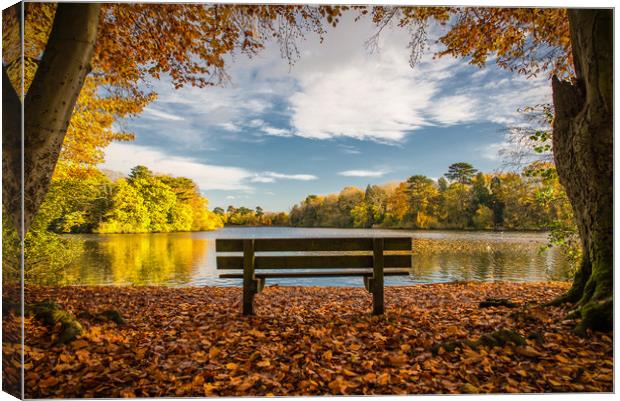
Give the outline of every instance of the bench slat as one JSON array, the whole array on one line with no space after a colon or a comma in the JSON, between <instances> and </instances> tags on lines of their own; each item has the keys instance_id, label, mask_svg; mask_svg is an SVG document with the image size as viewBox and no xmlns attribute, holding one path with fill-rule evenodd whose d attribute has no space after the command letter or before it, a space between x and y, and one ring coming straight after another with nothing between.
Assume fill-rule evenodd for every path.
<instances>
[{"instance_id":1,"label":"bench slat","mask_svg":"<svg viewBox=\"0 0 620 401\"><path fill-rule=\"evenodd\" d=\"M336 271L329 271L300 272L271 272L257 273L254 275L258 278L289 278L312 277L348 277L361 276L372 277L374 271L370 270L358 270ZM409 269L387 269L383 272L385 276L405 276L410 274ZM218 276L221 278L243 278L243 273L225 273Z\"/></svg>"},{"instance_id":2,"label":"bench slat","mask_svg":"<svg viewBox=\"0 0 620 401\"><path fill-rule=\"evenodd\" d=\"M334 268L373 268L373 256L369 255L346 255L344 256L259 256L255 257L254 269L311 269ZM217 256L217 269L243 269L243 257L239 256ZM403 267L408 268L412 266L412 255L385 255L385 268L396 267L401 268Z\"/></svg>"},{"instance_id":3,"label":"bench slat","mask_svg":"<svg viewBox=\"0 0 620 401\"><path fill-rule=\"evenodd\" d=\"M335 237L333 238L262 238L254 240L255 252L300 251L373 251L373 237L349 238L343 238ZM384 240L384 250L389 251L412 251L412 241L411 237L386 237ZM216 252L243 252L243 239L216 239Z\"/></svg>"}]
</instances>

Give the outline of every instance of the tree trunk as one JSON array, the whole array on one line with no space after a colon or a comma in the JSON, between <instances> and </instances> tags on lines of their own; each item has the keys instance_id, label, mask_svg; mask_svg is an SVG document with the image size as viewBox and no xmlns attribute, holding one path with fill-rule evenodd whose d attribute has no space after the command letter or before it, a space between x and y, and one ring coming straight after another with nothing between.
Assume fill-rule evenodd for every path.
<instances>
[{"instance_id":1,"label":"tree trunk","mask_svg":"<svg viewBox=\"0 0 620 401\"><path fill-rule=\"evenodd\" d=\"M100 4L90 3L59 3L50 35L43 55L32 83L25 97L24 111L24 232L27 231L32 220L47 192L76 101L90 68L90 63L94 48L99 15ZM20 186L9 185L5 194L9 199L4 203L12 217L13 221L19 222L19 206ZM20 177L14 169L7 169L8 175L2 182L11 183L18 182ZM11 138L16 134L11 131ZM5 148L2 156L5 158Z\"/></svg>"},{"instance_id":2,"label":"tree trunk","mask_svg":"<svg viewBox=\"0 0 620 401\"><path fill-rule=\"evenodd\" d=\"M2 71L2 164L2 175L3 173L2 192L3 208L9 215L12 221L14 227L20 234L21 220L21 185L22 155L21 114L22 112L21 101L8 76L6 67L3 64Z\"/></svg>"},{"instance_id":3,"label":"tree trunk","mask_svg":"<svg viewBox=\"0 0 620 401\"><path fill-rule=\"evenodd\" d=\"M553 98L555 110L553 133L554 156L559 177L572 204L583 247L583 259L570 290L560 301L576 302L582 319L577 329L583 334L587 328L606 331L613 329L613 15L612 10L598 9L592 10L577 9L568 11L576 78L574 82L560 81L553 77Z\"/></svg>"}]
</instances>

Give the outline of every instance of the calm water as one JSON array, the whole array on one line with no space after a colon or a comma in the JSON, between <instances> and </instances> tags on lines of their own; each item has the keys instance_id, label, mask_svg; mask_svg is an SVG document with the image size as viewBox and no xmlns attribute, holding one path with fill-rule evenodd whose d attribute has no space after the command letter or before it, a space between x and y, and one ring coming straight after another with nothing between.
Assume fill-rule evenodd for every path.
<instances>
[{"instance_id":1,"label":"calm water","mask_svg":"<svg viewBox=\"0 0 620 401\"><path fill-rule=\"evenodd\" d=\"M439 244L443 241L456 241L459 245L455 247L443 247L438 251L413 256L414 265L409 277L386 277L386 285L400 285L461 280L490 281L502 280L517 281L538 281L567 279L567 264L560 252L553 249L539 255L539 249L546 241L546 233L466 232L304 228L266 227L228 227L217 231L185 233L88 235L72 236L85 241L86 253L67 272L62 281L67 284L202 286L212 285L223 286L240 286L241 279L219 279L216 269L215 238L283 237L404 236L412 236L416 248L416 240ZM267 284L295 285L362 286L361 277L345 278L277 279L268 280Z\"/></svg>"}]
</instances>

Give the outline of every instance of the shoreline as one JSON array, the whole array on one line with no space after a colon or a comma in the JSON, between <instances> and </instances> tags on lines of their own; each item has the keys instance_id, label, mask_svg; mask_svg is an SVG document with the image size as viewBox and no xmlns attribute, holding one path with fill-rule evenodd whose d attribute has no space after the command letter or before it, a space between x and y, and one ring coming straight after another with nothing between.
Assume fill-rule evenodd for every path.
<instances>
[{"instance_id":1,"label":"shoreline","mask_svg":"<svg viewBox=\"0 0 620 401\"><path fill-rule=\"evenodd\" d=\"M544 303L566 291L571 284L565 282L501 283L460 282L385 288L386 315L371 316L371 295L362 288L340 287L291 287L269 286L255 297L256 316L240 316L241 287L57 287L25 286L27 303L53 300L74 316L82 316L83 335L69 344L57 345L54 341L60 327L49 327L32 317L25 318L26 342L26 398L196 396L405 394L612 391L613 344L610 335L592 332L587 340L574 336L570 330L574 322L564 320L570 307L544 307ZM525 343L447 350L441 347L432 352L438 343L457 340L477 340L499 329L513 331L524 338ZM107 309L117 310L125 321L124 325L87 318ZM481 308L479 302L489 297L511 299L517 306ZM6 328L18 327L18 318L10 313L3 320Z\"/></svg>"},{"instance_id":2,"label":"shoreline","mask_svg":"<svg viewBox=\"0 0 620 401\"><path fill-rule=\"evenodd\" d=\"M423 229L400 227L371 227L367 228L353 227L329 227L331 226L319 227L289 226L263 225L229 225L211 230L189 231L144 232L124 233L102 233L94 232L72 233L56 233L59 235L69 237L83 235L96 235L105 236L110 235L163 234L194 233L199 233L203 232L207 233L216 232L228 228L247 228L254 229L261 228L265 229L273 228L277 229L279 228L319 230L321 229L332 230L359 230L376 231L380 230L400 232L406 231L417 232L426 232L469 233L521 233L525 234L529 233L536 234L550 233L550 229L492 229L460 229L438 228L427 228Z\"/></svg>"}]
</instances>

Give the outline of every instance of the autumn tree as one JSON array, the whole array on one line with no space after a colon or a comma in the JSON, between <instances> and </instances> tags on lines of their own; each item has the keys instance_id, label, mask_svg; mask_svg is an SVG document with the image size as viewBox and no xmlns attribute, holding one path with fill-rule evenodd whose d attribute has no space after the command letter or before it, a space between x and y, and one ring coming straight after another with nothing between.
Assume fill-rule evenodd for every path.
<instances>
[{"instance_id":1,"label":"autumn tree","mask_svg":"<svg viewBox=\"0 0 620 401\"><path fill-rule=\"evenodd\" d=\"M406 225L406 219L409 212L409 187L405 181L397 185L393 190L388 193L386 204L386 210L385 223L390 226L397 227L402 227Z\"/></svg>"},{"instance_id":2,"label":"autumn tree","mask_svg":"<svg viewBox=\"0 0 620 401\"><path fill-rule=\"evenodd\" d=\"M477 171L471 164L463 162L458 162L460 163L455 163L449 166L448 171L445 175L449 180L463 184L467 184L471 183L471 179L476 175Z\"/></svg>"},{"instance_id":3,"label":"autumn tree","mask_svg":"<svg viewBox=\"0 0 620 401\"><path fill-rule=\"evenodd\" d=\"M275 38L280 41L283 56L292 61L298 53L295 42L305 30L323 33L322 19L335 23L341 11L338 7L242 5L79 3L60 3L56 6L37 3L25 3L26 27L21 22L19 9L3 14L4 24L8 30L27 34L28 60L21 58L20 35L8 35L4 48L11 48L19 66L28 62L36 65L30 85L23 94L25 118L24 169L24 229L27 230L46 193L80 94L84 88L91 91L91 98L99 95L84 83L92 76L94 86L102 85L114 91L110 99L120 93L122 99L141 99L124 114L137 113L152 96L144 82L167 74L176 88L188 84L203 87L227 81L224 57L232 53L255 54L262 48L265 40ZM4 134L8 139L3 142L3 187L5 191L3 206L12 218L15 227L19 227L21 218L21 127L8 119L3 125ZM3 56L3 113L19 115L22 88L10 85L9 71L14 60ZM31 26L37 28L31 36L28 30Z\"/></svg>"},{"instance_id":4,"label":"autumn tree","mask_svg":"<svg viewBox=\"0 0 620 401\"><path fill-rule=\"evenodd\" d=\"M546 72L552 79L554 115L553 132L553 153L560 181L565 188L573 208L584 251L581 265L574 279L572 289L557 302L575 302L577 314L582 318L577 330L583 333L586 328L611 330L613 325L613 86L613 11L609 9L516 8L487 8L467 7L445 8L408 8L378 7L373 10L373 19L380 29L395 19L399 26L414 28L410 46L413 65L424 48L428 21L434 19L443 24L452 19L448 32L438 40L446 47L437 54L468 58L471 64L483 66L491 56L499 67L529 76Z\"/></svg>"},{"instance_id":5,"label":"autumn tree","mask_svg":"<svg viewBox=\"0 0 620 401\"><path fill-rule=\"evenodd\" d=\"M364 197L364 192L358 188L351 186L349 186L342 189L338 195L338 208L342 217L339 227L352 227L352 216L351 212L356 205L363 201Z\"/></svg>"},{"instance_id":6,"label":"autumn tree","mask_svg":"<svg viewBox=\"0 0 620 401\"><path fill-rule=\"evenodd\" d=\"M430 228L436 226L437 222L436 214L438 205L437 199L439 192L433 180L423 175L415 175L408 178L406 182L409 199L409 212L414 226L418 228Z\"/></svg>"}]
</instances>

